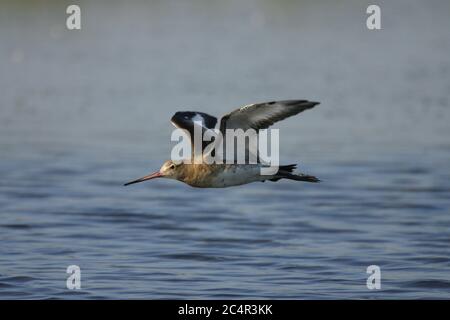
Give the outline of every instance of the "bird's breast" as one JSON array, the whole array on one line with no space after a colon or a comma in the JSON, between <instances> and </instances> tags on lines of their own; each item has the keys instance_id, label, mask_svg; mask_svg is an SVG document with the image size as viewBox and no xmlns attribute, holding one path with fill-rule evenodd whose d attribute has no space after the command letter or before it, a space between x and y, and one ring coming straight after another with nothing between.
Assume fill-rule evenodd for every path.
<instances>
[{"instance_id":1,"label":"bird's breast","mask_svg":"<svg viewBox=\"0 0 450 320\"><path fill-rule=\"evenodd\" d=\"M245 184L256 181L261 181L261 178L259 165L213 165L202 168L197 168L193 174L183 181L194 187L209 188L220 188Z\"/></svg>"}]
</instances>

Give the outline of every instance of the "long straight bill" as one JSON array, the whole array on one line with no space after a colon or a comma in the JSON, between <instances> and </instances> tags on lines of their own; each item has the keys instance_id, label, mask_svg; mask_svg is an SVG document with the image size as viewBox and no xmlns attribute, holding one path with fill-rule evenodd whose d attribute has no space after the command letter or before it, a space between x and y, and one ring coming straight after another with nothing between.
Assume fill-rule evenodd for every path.
<instances>
[{"instance_id":1,"label":"long straight bill","mask_svg":"<svg viewBox=\"0 0 450 320\"><path fill-rule=\"evenodd\" d=\"M152 179L162 177L162 174L158 171L153 173L135 180L125 183L124 186L125 186L141 182Z\"/></svg>"}]
</instances>

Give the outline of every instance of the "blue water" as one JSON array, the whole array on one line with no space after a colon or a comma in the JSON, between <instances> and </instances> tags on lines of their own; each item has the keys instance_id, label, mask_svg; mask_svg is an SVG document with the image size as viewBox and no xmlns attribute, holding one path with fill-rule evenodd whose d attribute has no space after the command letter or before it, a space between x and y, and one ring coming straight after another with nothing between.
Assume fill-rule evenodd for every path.
<instances>
[{"instance_id":1,"label":"blue water","mask_svg":"<svg viewBox=\"0 0 450 320\"><path fill-rule=\"evenodd\" d=\"M183 4L169 1L162 3L134 3L80 2L83 16L82 31L65 31L65 6L57 2L5 2L0 13L0 56L5 63L0 78L2 93L0 100L0 299L236 298L349 299L403 299L450 298L450 103L450 35L449 2L436 1L426 6L418 1L381 2L383 30L372 32L365 29L365 3L360 1L328 2L224 2ZM245 103L286 98L305 98L322 102L316 108L276 125L280 130L282 163L299 163L300 170L320 177L320 185L287 181L256 183L228 189L195 189L175 181L157 180L124 188L122 184L156 169L170 156L170 118L175 111L194 109L220 116ZM77 264L81 269L81 290L66 289L66 267ZM381 267L381 290L369 290L366 286L368 265Z\"/></svg>"}]
</instances>

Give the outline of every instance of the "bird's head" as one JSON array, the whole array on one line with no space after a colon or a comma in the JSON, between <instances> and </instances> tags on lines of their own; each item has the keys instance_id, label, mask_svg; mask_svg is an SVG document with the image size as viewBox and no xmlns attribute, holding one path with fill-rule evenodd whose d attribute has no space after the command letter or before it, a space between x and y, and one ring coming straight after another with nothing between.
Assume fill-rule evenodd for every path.
<instances>
[{"instance_id":1,"label":"bird's head","mask_svg":"<svg viewBox=\"0 0 450 320\"><path fill-rule=\"evenodd\" d=\"M178 179L180 175L182 163L176 163L171 160L168 160L164 162L164 163L160 169L160 170L140 178L129 182L124 184L125 186L128 185L141 182L152 179L157 178L161 178Z\"/></svg>"}]
</instances>

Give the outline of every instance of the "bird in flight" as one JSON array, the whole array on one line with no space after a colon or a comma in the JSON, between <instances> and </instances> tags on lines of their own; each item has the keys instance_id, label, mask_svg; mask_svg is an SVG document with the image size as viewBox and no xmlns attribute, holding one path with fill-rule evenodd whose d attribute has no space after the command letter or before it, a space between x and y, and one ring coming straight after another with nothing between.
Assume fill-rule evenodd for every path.
<instances>
[{"instance_id":1,"label":"bird in flight","mask_svg":"<svg viewBox=\"0 0 450 320\"><path fill-rule=\"evenodd\" d=\"M156 178L167 178L181 181L193 187L204 188L220 188L241 185L258 181L277 181L281 179L310 182L319 182L320 180L313 176L300 173L294 173L295 164L278 166L278 170L270 175L260 173L268 164L258 158L256 163L214 163L210 164L204 163L188 163L169 160L163 163L161 170L124 184L124 186ZM244 106L223 116L220 121L220 131L225 137L225 132L229 129L241 129L245 131L251 129L257 131L266 129L274 123L295 115L301 112L312 108L320 103L306 100L284 100L259 103ZM194 130L200 126L203 133L208 130L214 129L219 120L215 117L202 112L183 111L175 113L171 120L173 125L188 132L191 140L192 150L192 159L194 156ZM203 151L208 145L203 141L201 147ZM228 143L225 138L223 144ZM247 155L250 151L246 149Z\"/></svg>"}]
</instances>

